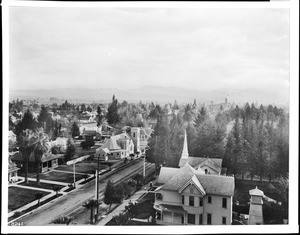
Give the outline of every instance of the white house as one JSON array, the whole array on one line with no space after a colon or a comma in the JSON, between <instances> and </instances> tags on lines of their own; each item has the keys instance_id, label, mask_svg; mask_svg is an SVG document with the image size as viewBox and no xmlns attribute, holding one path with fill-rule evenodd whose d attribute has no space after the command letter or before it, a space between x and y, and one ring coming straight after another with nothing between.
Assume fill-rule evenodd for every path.
<instances>
[{"instance_id":1,"label":"white house","mask_svg":"<svg viewBox=\"0 0 300 235\"><path fill-rule=\"evenodd\" d=\"M60 151L64 153L65 153L67 148L67 144L68 138L62 137L58 137L56 140L52 141L49 142L49 148L54 147L52 146L56 146L59 147Z\"/></svg>"},{"instance_id":2,"label":"white house","mask_svg":"<svg viewBox=\"0 0 300 235\"><path fill-rule=\"evenodd\" d=\"M113 159L122 159L127 158L132 154L134 153L134 145L132 140L128 134L126 133L121 133L123 134L116 135L106 139L101 147L97 149L95 155L94 153L95 158L99 158L104 160ZM109 157L107 157L108 155L109 153Z\"/></svg>"},{"instance_id":3,"label":"white house","mask_svg":"<svg viewBox=\"0 0 300 235\"><path fill-rule=\"evenodd\" d=\"M196 169L189 164L187 146L186 133L185 135L184 146L181 158L181 164L180 168L176 168L162 167L157 182L158 187L155 191L155 199L154 208L156 211L157 216L156 221L158 224L169 225L230 225L232 222L232 204L234 192L234 177L223 176L218 174L210 174L201 168L204 166L204 168L211 164L210 160L207 164L202 165L200 164Z\"/></svg>"},{"instance_id":4,"label":"white house","mask_svg":"<svg viewBox=\"0 0 300 235\"><path fill-rule=\"evenodd\" d=\"M89 116L83 116L79 118L79 122L82 123L87 123L94 122L94 120L91 116L87 115Z\"/></svg>"}]
</instances>

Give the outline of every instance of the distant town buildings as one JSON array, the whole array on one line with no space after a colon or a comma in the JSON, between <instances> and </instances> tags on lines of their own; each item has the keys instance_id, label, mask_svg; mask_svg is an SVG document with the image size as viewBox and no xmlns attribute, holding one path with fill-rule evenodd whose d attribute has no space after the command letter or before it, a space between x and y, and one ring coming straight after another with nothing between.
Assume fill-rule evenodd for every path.
<instances>
[{"instance_id":1,"label":"distant town buildings","mask_svg":"<svg viewBox=\"0 0 300 235\"><path fill-rule=\"evenodd\" d=\"M151 128L129 127L123 127L123 133L117 135L113 135L105 139L101 147L97 149L94 156L103 160L114 159L121 159L128 158L134 154L134 153L138 154L145 150L148 144L148 141L152 132ZM131 129L130 130L128 135L127 128Z\"/></svg>"}]
</instances>

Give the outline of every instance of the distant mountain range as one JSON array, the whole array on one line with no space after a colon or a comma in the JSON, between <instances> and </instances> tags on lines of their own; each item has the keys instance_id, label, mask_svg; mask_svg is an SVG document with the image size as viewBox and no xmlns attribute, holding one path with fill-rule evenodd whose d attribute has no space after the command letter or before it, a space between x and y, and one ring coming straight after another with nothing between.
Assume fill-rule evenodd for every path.
<instances>
[{"instance_id":1,"label":"distant mountain range","mask_svg":"<svg viewBox=\"0 0 300 235\"><path fill-rule=\"evenodd\" d=\"M63 99L74 102L89 102L93 101L98 102L110 102L114 94L119 101L137 102L141 101L146 102L151 102L163 104L170 102L172 104L176 99L178 103L194 102L192 101L196 98L197 103L205 103L207 104L212 102L216 104L224 102L226 97L227 97L229 103L242 104L246 102L252 103L259 102L257 103L267 104L288 105L289 99L289 92L280 92L272 90L250 89L224 89L208 91L200 91L177 88L170 87L150 86L146 86L138 89L129 89L125 90L112 88L108 89L97 89L75 88L42 89L38 90L13 90L9 91L9 100L18 99L41 99L46 100L52 97Z\"/></svg>"}]
</instances>

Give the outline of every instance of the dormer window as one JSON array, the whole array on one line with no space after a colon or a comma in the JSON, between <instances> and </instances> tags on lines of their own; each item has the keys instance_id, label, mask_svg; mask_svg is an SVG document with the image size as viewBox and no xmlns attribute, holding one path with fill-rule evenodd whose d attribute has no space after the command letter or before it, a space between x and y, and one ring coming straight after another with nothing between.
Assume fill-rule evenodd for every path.
<instances>
[{"instance_id":1,"label":"dormer window","mask_svg":"<svg viewBox=\"0 0 300 235\"><path fill-rule=\"evenodd\" d=\"M190 188L190 193L193 194L194 192L193 188Z\"/></svg>"}]
</instances>

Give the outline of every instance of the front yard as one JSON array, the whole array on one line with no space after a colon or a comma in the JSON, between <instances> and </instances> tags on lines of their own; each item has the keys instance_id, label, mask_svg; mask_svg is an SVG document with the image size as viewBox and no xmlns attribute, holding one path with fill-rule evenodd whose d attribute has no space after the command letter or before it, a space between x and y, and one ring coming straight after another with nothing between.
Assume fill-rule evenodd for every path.
<instances>
[{"instance_id":1,"label":"front yard","mask_svg":"<svg viewBox=\"0 0 300 235\"><path fill-rule=\"evenodd\" d=\"M39 186L38 184L37 186L36 181L30 181L29 179L29 183L27 183L23 182L18 185L22 185L27 186L38 188L48 189L53 190L53 188L54 186L59 188L60 189L66 186L56 184L52 184L41 182Z\"/></svg>"},{"instance_id":2,"label":"front yard","mask_svg":"<svg viewBox=\"0 0 300 235\"><path fill-rule=\"evenodd\" d=\"M71 173L57 171L53 170L53 171L43 174L40 174L40 178L44 180L56 181L60 182L69 183L73 183L74 181L74 174L70 172ZM80 174L75 174L75 180L77 181L85 177L83 176L85 175Z\"/></svg>"},{"instance_id":3,"label":"front yard","mask_svg":"<svg viewBox=\"0 0 300 235\"><path fill-rule=\"evenodd\" d=\"M97 168L97 162L95 161L87 161L89 162L83 161L85 162L79 162L75 164L75 171L79 173L92 174L94 174ZM71 172L73 172L73 165L61 165L54 170L57 170ZM107 168L107 166L103 165L100 164L100 165L99 169L101 170Z\"/></svg>"},{"instance_id":4,"label":"front yard","mask_svg":"<svg viewBox=\"0 0 300 235\"><path fill-rule=\"evenodd\" d=\"M8 188L8 212L10 212L19 208L35 200L36 200L34 193L41 192L45 195L44 196L48 195L50 193L46 192L37 190L21 188L12 186Z\"/></svg>"}]
</instances>

